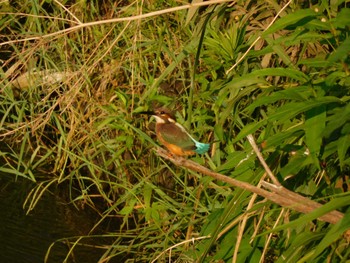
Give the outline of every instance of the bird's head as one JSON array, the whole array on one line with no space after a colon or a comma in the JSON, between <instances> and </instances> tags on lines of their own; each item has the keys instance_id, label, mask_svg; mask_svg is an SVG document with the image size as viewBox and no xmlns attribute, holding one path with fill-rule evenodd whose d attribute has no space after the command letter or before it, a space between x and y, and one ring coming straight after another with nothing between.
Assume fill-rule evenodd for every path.
<instances>
[{"instance_id":1,"label":"bird's head","mask_svg":"<svg viewBox=\"0 0 350 263\"><path fill-rule=\"evenodd\" d=\"M166 108L157 108L152 114L156 119L157 123L175 123L176 121L174 114L168 109Z\"/></svg>"},{"instance_id":2,"label":"bird's head","mask_svg":"<svg viewBox=\"0 0 350 263\"><path fill-rule=\"evenodd\" d=\"M168 109L163 107L160 108L155 109L157 110L151 111L144 111L137 113L140 114L144 114L151 115L154 117L155 117L157 123L176 123L175 114Z\"/></svg>"}]
</instances>

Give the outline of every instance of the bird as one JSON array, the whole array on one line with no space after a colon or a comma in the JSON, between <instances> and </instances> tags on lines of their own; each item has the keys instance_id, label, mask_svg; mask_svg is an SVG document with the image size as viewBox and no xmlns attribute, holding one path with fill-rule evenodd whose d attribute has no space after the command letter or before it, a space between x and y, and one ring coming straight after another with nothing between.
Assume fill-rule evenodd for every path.
<instances>
[{"instance_id":1,"label":"bird","mask_svg":"<svg viewBox=\"0 0 350 263\"><path fill-rule=\"evenodd\" d=\"M177 122L173 112L166 108L163 107L147 113L155 117L156 121L156 127L155 129L157 137L161 144L165 146L169 151L171 153L177 156L189 156L197 154L203 154L207 152L210 147L210 143L203 143L199 142L192 137L186 130L182 125Z\"/></svg>"}]
</instances>

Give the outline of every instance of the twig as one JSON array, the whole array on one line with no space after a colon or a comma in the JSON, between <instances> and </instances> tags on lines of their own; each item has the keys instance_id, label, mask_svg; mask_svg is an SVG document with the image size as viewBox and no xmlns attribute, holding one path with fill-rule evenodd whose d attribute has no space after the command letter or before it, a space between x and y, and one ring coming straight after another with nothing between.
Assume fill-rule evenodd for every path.
<instances>
[{"instance_id":1,"label":"twig","mask_svg":"<svg viewBox=\"0 0 350 263\"><path fill-rule=\"evenodd\" d=\"M226 2L230 2L233 0L210 0L212 1L207 1L196 3L183 5L171 8L165 9L144 14L134 16L118 18L114 18L110 19L79 24L68 28L47 34L43 35L30 37L26 38L7 41L0 43L0 47L4 45L21 42L36 40L53 37L70 33L79 30L83 28L111 23L123 22L130 21L139 20L151 17L168 13L174 12L191 8L196 7L205 6L213 4L225 3Z\"/></svg>"},{"instance_id":2,"label":"twig","mask_svg":"<svg viewBox=\"0 0 350 263\"><path fill-rule=\"evenodd\" d=\"M253 136L251 134L247 136L247 138L257 156L260 162L264 168L267 174L274 184L276 186L281 186L280 182L279 182L270 169L266 163L260 152L256 143Z\"/></svg>"},{"instance_id":3,"label":"twig","mask_svg":"<svg viewBox=\"0 0 350 263\"><path fill-rule=\"evenodd\" d=\"M227 176L213 171L193 161L171 155L165 150L159 147L156 151L158 155L172 162L177 166L184 167L197 172L201 173L205 175L210 176L217 180L225 182L233 186L238 187L243 189L257 194L283 207L286 207L302 213L309 213L316 209L321 207L322 205L318 203L307 198L290 191L282 186L277 186L270 184L266 182L262 182L262 185L270 190L270 191L263 189ZM340 212L335 210L323 215L318 219L334 224L343 218L344 215Z\"/></svg>"}]
</instances>

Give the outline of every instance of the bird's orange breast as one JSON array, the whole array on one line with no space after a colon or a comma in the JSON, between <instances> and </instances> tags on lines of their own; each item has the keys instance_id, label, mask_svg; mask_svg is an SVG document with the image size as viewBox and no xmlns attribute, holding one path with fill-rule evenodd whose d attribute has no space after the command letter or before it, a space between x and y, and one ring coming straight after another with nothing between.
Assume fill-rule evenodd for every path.
<instances>
[{"instance_id":1,"label":"bird's orange breast","mask_svg":"<svg viewBox=\"0 0 350 263\"><path fill-rule=\"evenodd\" d=\"M185 150L178 146L177 145L166 142L160 134L158 132L157 136L160 142L173 154L180 156L186 156L193 155L196 153L193 151L189 150Z\"/></svg>"},{"instance_id":2,"label":"bird's orange breast","mask_svg":"<svg viewBox=\"0 0 350 263\"><path fill-rule=\"evenodd\" d=\"M161 144L165 146L172 154L180 156L186 156L193 155L195 154L194 150L189 147L185 148L180 146L179 147L180 143L183 139L183 136L189 136L177 126L173 123L159 124L158 122L156 125L156 133L157 137ZM164 139L167 137L174 137L171 141ZM167 136L163 137L164 133ZM186 137L185 139L190 139ZM179 145L177 143L175 142L179 142Z\"/></svg>"},{"instance_id":3,"label":"bird's orange breast","mask_svg":"<svg viewBox=\"0 0 350 263\"><path fill-rule=\"evenodd\" d=\"M184 150L180 147L173 144L165 143L162 144L172 153L179 156L186 156L193 155L196 153L193 151L188 151Z\"/></svg>"}]
</instances>

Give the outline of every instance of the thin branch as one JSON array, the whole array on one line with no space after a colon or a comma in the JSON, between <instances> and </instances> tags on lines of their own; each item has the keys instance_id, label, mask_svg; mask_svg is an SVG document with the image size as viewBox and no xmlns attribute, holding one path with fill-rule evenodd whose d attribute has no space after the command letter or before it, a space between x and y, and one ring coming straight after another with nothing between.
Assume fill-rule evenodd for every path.
<instances>
[{"instance_id":1,"label":"thin branch","mask_svg":"<svg viewBox=\"0 0 350 263\"><path fill-rule=\"evenodd\" d=\"M217 173L193 161L180 157L174 156L162 148L158 148L156 151L158 155L172 162L176 165L182 167L201 173L205 175L213 177L215 179L257 194L283 207L289 208L302 213L309 213L316 209L321 207L322 205L314 201L290 191L282 186L277 186L270 184L266 182L262 182L262 185L272 191L271 192L261 188L259 188L246 182L243 182L238 180L219 173ZM335 210L323 215L318 219L334 224L343 218L344 215L340 212Z\"/></svg>"},{"instance_id":2,"label":"thin branch","mask_svg":"<svg viewBox=\"0 0 350 263\"><path fill-rule=\"evenodd\" d=\"M279 182L270 169L266 163L261 153L260 152L258 147L255 141L253 136L251 134L247 136L247 138L257 156L260 162L264 168L267 174L274 184L276 186L281 186L280 182Z\"/></svg>"}]
</instances>

